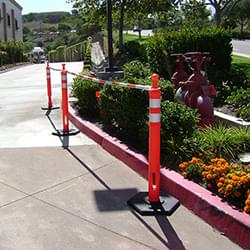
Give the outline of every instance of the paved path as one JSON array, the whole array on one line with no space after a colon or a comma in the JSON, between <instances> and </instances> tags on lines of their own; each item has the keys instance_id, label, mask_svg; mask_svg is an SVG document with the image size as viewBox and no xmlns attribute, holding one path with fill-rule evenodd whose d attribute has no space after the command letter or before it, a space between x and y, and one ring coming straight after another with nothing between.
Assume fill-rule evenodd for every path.
<instances>
[{"instance_id":1,"label":"paved path","mask_svg":"<svg viewBox=\"0 0 250 250\"><path fill-rule=\"evenodd\" d=\"M0 75L0 204L0 250L78 250L99 249L103 250L120 249L169 249L180 250L184 249L197 250L203 249L214 250L235 250L240 248L182 206L170 217L159 216L153 217L141 217L127 207L126 201L137 192L147 190L147 182L121 162L103 150L94 142L82 134L69 138L60 138L50 135L54 128L61 128L61 117L60 110L54 110L46 116L40 107L46 104L45 65L31 65ZM52 73L54 104L60 104L60 73ZM67 69L77 72L81 69L81 63L70 63ZM56 67L61 65L52 65Z\"/></svg>"}]
</instances>

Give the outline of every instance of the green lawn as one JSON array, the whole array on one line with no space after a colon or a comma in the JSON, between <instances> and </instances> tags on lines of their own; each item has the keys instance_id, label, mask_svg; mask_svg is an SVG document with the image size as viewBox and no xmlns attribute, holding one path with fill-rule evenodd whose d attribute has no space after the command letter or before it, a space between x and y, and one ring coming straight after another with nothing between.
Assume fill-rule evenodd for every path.
<instances>
[{"instance_id":1,"label":"green lawn","mask_svg":"<svg viewBox=\"0 0 250 250\"><path fill-rule=\"evenodd\" d=\"M249 64L250 66L250 58L236 55L232 55L232 63L239 64Z\"/></svg>"}]
</instances>

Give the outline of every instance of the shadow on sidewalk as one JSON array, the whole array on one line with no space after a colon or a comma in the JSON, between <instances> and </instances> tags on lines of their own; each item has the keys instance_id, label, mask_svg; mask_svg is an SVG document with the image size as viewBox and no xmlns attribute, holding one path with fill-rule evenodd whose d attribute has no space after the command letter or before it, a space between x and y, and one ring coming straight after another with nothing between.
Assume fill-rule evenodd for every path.
<instances>
[{"instance_id":1,"label":"shadow on sidewalk","mask_svg":"<svg viewBox=\"0 0 250 250\"><path fill-rule=\"evenodd\" d=\"M170 250L185 250L185 248L182 242L179 238L177 234L172 226L166 216L155 216L156 219L160 227L166 238L164 238L153 228L138 214L135 211L131 210L131 212L152 234Z\"/></svg>"},{"instance_id":2,"label":"shadow on sidewalk","mask_svg":"<svg viewBox=\"0 0 250 250\"><path fill-rule=\"evenodd\" d=\"M129 210L133 214L135 218L139 221L161 242L170 250L185 250L185 248L174 229L170 223L166 216L155 216L157 222L165 237L163 237L138 214L133 210L130 209L127 204L127 200L139 191L135 188L119 189L113 189L98 175L77 156L69 147L69 136L59 136L63 148L87 170L106 190L98 190L94 191L95 196L97 205L99 211L103 212L107 212ZM50 110L46 111L46 115L50 122L54 130L57 131L57 129L53 121L50 117Z\"/></svg>"}]
</instances>

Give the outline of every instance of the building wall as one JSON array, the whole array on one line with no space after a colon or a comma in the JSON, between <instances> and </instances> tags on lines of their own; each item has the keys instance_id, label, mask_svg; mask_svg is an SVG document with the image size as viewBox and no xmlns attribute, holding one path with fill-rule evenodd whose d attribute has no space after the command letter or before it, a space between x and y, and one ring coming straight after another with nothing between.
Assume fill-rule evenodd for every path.
<instances>
[{"instance_id":1,"label":"building wall","mask_svg":"<svg viewBox=\"0 0 250 250\"><path fill-rule=\"evenodd\" d=\"M22 41L23 39L23 35L22 14L22 7L14 0L0 0L0 40L5 41Z\"/></svg>"}]
</instances>

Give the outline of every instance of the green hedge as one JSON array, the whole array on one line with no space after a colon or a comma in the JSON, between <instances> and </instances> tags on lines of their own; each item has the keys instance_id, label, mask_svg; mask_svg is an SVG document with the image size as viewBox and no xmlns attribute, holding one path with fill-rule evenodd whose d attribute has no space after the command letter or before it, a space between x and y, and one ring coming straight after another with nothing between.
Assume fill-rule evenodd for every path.
<instances>
[{"instance_id":1,"label":"green hedge","mask_svg":"<svg viewBox=\"0 0 250 250\"><path fill-rule=\"evenodd\" d=\"M217 81L216 75L218 75L218 72L226 72L230 70L231 62L231 55L232 51L231 36L230 32L223 29L206 29L202 30L190 29L186 30L174 31L170 31L163 33L158 33L154 36L148 39L147 46L147 53L148 61L153 71L157 72L164 77L169 78L175 70L174 58L170 56L173 53L181 53L197 51L206 52L210 52L212 61L208 65L208 75L210 80Z\"/></svg>"},{"instance_id":2,"label":"green hedge","mask_svg":"<svg viewBox=\"0 0 250 250\"><path fill-rule=\"evenodd\" d=\"M78 99L78 106L80 114L89 118L98 118L105 130L129 144L145 152L148 150L148 113L149 103L148 92L135 89L130 89L108 85L101 89L98 84L77 78L74 82L73 87L73 93ZM196 129L197 115L195 111L181 104L173 102L174 98L174 92L173 85L168 81L160 80L159 85L161 86L162 98L162 150L162 160L169 161L171 158L175 163L187 159L191 154L193 146L192 135ZM151 81L149 77L138 79L136 77L141 69L140 63L136 61L126 65L125 75L129 75L130 79L135 83L143 85L150 85ZM96 90L101 92L100 98L96 99ZM147 68L143 72L147 72Z\"/></svg>"},{"instance_id":3,"label":"green hedge","mask_svg":"<svg viewBox=\"0 0 250 250\"><path fill-rule=\"evenodd\" d=\"M1 55L0 60L0 65L11 64L26 61L26 59L24 55L24 47L22 42L13 42L15 41L7 42L1 42L0 40L0 51Z\"/></svg>"}]
</instances>

